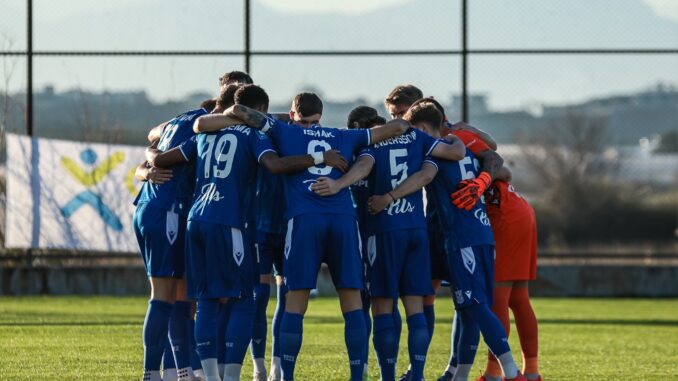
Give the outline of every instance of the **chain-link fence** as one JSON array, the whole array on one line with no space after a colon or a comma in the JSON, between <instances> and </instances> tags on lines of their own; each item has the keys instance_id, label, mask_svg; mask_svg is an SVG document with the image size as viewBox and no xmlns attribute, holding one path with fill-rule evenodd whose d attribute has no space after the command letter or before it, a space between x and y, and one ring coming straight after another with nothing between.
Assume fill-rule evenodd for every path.
<instances>
[{"instance_id":1,"label":"chain-link fence","mask_svg":"<svg viewBox=\"0 0 678 381\"><path fill-rule=\"evenodd\" d=\"M340 2L250 0L236 1L97 1L0 0L0 122L5 131L85 141L143 144L147 129L216 95L219 75L234 69L246 70L270 93L273 111L286 111L294 94L300 90L318 91L325 103L324 125L343 126L351 108L364 103L383 110L382 99L398 83L412 83L447 106L449 119L462 119L490 132L500 142L500 150L512 167L516 186L530 198L538 213L541 246L552 251L576 249L610 253L675 252L678 217L678 15L670 5L650 0L581 0L566 2L554 0L460 0Z\"/></svg>"}]
</instances>

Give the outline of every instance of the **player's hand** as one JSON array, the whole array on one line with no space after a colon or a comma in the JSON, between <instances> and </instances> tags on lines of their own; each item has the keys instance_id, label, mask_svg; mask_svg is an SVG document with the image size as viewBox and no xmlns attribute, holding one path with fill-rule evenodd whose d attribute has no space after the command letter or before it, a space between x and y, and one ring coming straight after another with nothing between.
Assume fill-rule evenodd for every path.
<instances>
[{"instance_id":1,"label":"player's hand","mask_svg":"<svg viewBox=\"0 0 678 381\"><path fill-rule=\"evenodd\" d=\"M477 178L469 180L465 180L460 183L456 191L450 195L453 203L456 207L469 211L473 208L480 199L482 195L491 183L491 176L486 172L482 172Z\"/></svg>"},{"instance_id":2,"label":"player's hand","mask_svg":"<svg viewBox=\"0 0 678 381\"><path fill-rule=\"evenodd\" d=\"M331 149L333 150L324 151L323 155L324 159L324 164L332 167L337 169L343 173L345 173L348 169L348 163L346 159L341 155L340 151L335 149Z\"/></svg>"},{"instance_id":3,"label":"player's hand","mask_svg":"<svg viewBox=\"0 0 678 381\"><path fill-rule=\"evenodd\" d=\"M377 214L385 209L390 203L396 201L388 194L383 195L375 195L371 196L368 200L368 212L371 214Z\"/></svg>"},{"instance_id":4,"label":"player's hand","mask_svg":"<svg viewBox=\"0 0 678 381\"><path fill-rule=\"evenodd\" d=\"M172 169L168 169L155 167L149 167L147 174L147 181L151 182L151 183L160 185L172 179L173 173Z\"/></svg>"},{"instance_id":5,"label":"player's hand","mask_svg":"<svg viewBox=\"0 0 678 381\"><path fill-rule=\"evenodd\" d=\"M316 182L311 185L311 189L317 194L321 196L330 196L338 193L342 188L338 185L336 181L330 178L326 177L319 177Z\"/></svg>"}]
</instances>

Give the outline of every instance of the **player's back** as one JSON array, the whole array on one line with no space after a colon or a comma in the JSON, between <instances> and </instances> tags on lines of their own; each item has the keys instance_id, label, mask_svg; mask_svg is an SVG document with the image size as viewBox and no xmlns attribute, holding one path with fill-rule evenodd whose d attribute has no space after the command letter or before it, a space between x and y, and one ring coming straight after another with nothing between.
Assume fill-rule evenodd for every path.
<instances>
[{"instance_id":1,"label":"player's back","mask_svg":"<svg viewBox=\"0 0 678 381\"><path fill-rule=\"evenodd\" d=\"M479 173L479 161L467 148L465 157L459 161L451 161L435 159L433 160L438 167L438 173L426 189L429 196L429 202L433 201L439 221L448 242L448 250L457 250L461 248L479 245L494 245L494 240L490 223L483 200L478 201L472 210L468 211L455 207L450 199L450 195L455 192L459 183L464 180L475 178Z\"/></svg>"},{"instance_id":2,"label":"player's back","mask_svg":"<svg viewBox=\"0 0 678 381\"><path fill-rule=\"evenodd\" d=\"M275 234L285 234L286 225L284 217L286 206L284 188L284 175L277 175L272 173L265 168L260 168L257 176L256 199L256 217L257 231Z\"/></svg>"},{"instance_id":3,"label":"player's back","mask_svg":"<svg viewBox=\"0 0 678 381\"><path fill-rule=\"evenodd\" d=\"M262 154L272 150L269 138L248 126L238 125L225 128L217 132L197 135L181 146L182 152L187 159L196 159L196 168L195 193L192 207L189 214L189 220L213 222L242 229L247 218L246 201L256 175L257 163Z\"/></svg>"},{"instance_id":4,"label":"player's back","mask_svg":"<svg viewBox=\"0 0 678 381\"><path fill-rule=\"evenodd\" d=\"M162 184L148 182L144 183L134 205L141 203L151 203L156 207L167 210L174 208L176 212L184 215L188 213L193 189L193 172L194 166L189 163L172 166L173 175L170 180ZM158 150L165 151L179 146L193 136L193 122L200 116L207 114L207 109L196 109L179 115L168 122L163 128L161 136L157 146Z\"/></svg>"},{"instance_id":5,"label":"player's back","mask_svg":"<svg viewBox=\"0 0 678 381\"><path fill-rule=\"evenodd\" d=\"M433 150L438 142L435 138L417 129L412 128L404 134L378 143L362 151L375 159L373 170L369 177L370 193L375 194L386 194L394 189L407 178L420 170L425 159ZM392 203L383 211L375 215L368 215L368 224L369 234L377 233L399 229L426 228L426 223L424 215L422 190L418 190Z\"/></svg>"},{"instance_id":6,"label":"player's back","mask_svg":"<svg viewBox=\"0 0 678 381\"><path fill-rule=\"evenodd\" d=\"M369 144L370 140L369 130L361 129L345 130L333 128L324 128L315 125L309 128L303 128L297 125L289 125L270 118L271 127L269 134L279 149L282 156L302 155L325 152L334 149L340 151L350 165L357 150ZM284 176L285 193L287 209L284 218L289 219L302 214L311 213L344 214L355 216L355 211L348 188L344 189L332 196L320 196L311 190L311 185L316 182L318 178L324 176L337 180L342 174L338 169L322 164L288 175Z\"/></svg>"}]
</instances>

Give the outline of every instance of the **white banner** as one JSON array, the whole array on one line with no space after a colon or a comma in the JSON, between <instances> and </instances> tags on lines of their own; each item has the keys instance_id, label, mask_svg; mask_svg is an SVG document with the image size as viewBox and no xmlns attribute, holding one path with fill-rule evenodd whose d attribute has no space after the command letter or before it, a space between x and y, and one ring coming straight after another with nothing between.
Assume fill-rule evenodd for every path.
<instances>
[{"instance_id":1,"label":"white banner","mask_svg":"<svg viewBox=\"0 0 678 381\"><path fill-rule=\"evenodd\" d=\"M7 194L5 246L13 248L62 248L86 250L134 252L138 250L132 226L133 201L140 187L134 176L135 169L144 159L144 148L131 146L86 143L49 139L35 138L7 133Z\"/></svg>"}]
</instances>

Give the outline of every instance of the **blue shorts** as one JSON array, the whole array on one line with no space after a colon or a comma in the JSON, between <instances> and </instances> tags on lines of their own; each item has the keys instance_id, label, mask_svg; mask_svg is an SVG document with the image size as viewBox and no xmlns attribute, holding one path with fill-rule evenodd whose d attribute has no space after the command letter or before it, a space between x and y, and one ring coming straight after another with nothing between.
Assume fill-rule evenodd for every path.
<instances>
[{"instance_id":1,"label":"blue shorts","mask_svg":"<svg viewBox=\"0 0 678 381\"><path fill-rule=\"evenodd\" d=\"M272 272L276 276L282 276L283 274L282 268L285 245L285 235L258 231L257 234L258 274L261 275L271 274Z\"/></svg>"},{"instance_id":2,"label":"blue shorts","mask_svg":"<svg viewBox=\"0 0 678 381\"><path fill-rule=\"evenodd\" d=\"M248 296L252 294L254 282L254 257L241 230L216 223L200 221L189 221L187 232L187 263L186 267L187 289L188 296L193 299L214 299L218 298Z\"/></svg>"},{"instance_id":3,"label":"blue shorts","mask_svg":"<svg viewBox=\"0 0 678 381\"><path fill-rule=\"evenodd\" d=\"M288 221L284 255L284 283L290 290L309 289L316 288L318 273L322 262L327 264L334 284L337 289L362 289L364 284L363 267L360 251L361 244L355 217L349 215L316 213L299 215Z\"/></svg>"},{"instance_id":4,"label":"blue shorts","mask_svg":"<svg viewBox=\"0 0 678 381\"><path fill-rule=\"evenodd\" d=\"M434 294L431 284L429 248L428 235L426 229L404 229L379 233L368 238L367 247L367 254L369 262L367 281L369 292L372 297L395 298L401 296L424 296Z\"/></svg>"},{"instance_id":5,"label":"blue shorts","mask_svg":"<svg viewBox=\"0 0 678 381\"><path fill-rule=\"evenodd\" d=\"M450 281L455 308L460 309L477 304L486 304L491 307L493 300L494 276L494 245L479 245L455 250L448 251L448 264L450 271Z\"/></svg>"},{"instance_id":6,"label":"blue shorts","mask_svg":"<svg viewBox=\"0 0 678 381\"><path fill-rule=\"evenodd\" d=\"M171 277L180 278L184 277L185 261L185 247L186 217L179 215L173 211L155 207L147 203L142 203L137 206L133 216L133 226L148 277Z\"/></svg>"}]
</instances>

